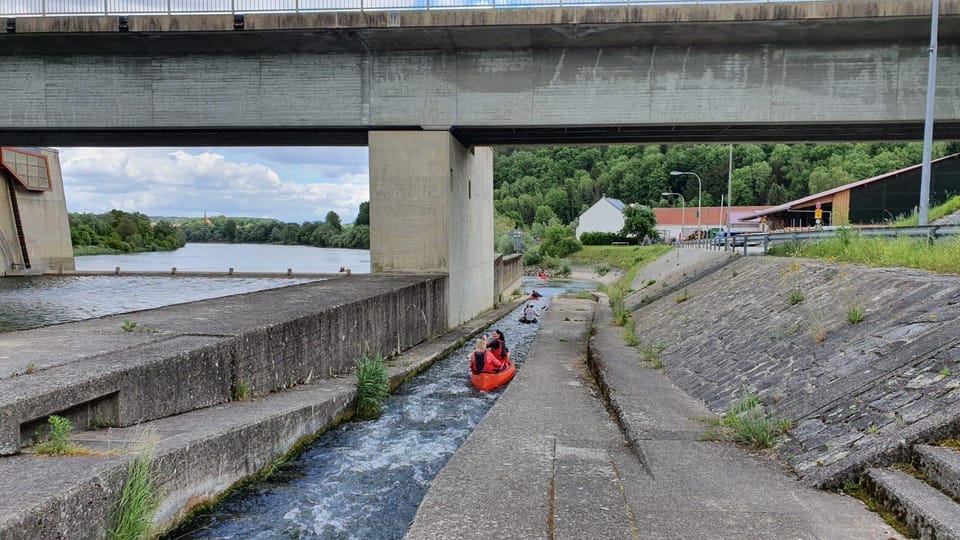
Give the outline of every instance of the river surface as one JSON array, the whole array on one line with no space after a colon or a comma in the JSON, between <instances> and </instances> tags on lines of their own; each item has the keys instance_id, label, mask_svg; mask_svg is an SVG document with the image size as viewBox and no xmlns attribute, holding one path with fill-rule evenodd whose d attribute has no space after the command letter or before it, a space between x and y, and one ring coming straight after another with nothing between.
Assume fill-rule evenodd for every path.
<instances>
[{"instance_id":1,"label":"river surface","mask_svg":"<svg viewBox=\"0 0 960 540\"><path fill-rule=\"evenodd\" d=\"M128 312L303 283L313 279L224 277L220 278L201 278L177 276L122 276L43 276L0 278L0 332L5 332ZM76 257L77 270L93 270L114 271L117 266L124 271L168 271L174 266L179 271L226 271L232 266L236 272L285 272L289 267L295 272L336 273L342 265L354 272L369 273L370 251L256 244L189 244L175 251Z\"/></svg>"},{"instance_id":2,"label":"river surface","mask_svg":"<svg viewBox=\"0 0 960 540\"><path fill-rule=\"evenodd\" d=\"M232 267L235 272L268 272L285 273L289 268L295 273L337 273L341 267L350 268L353 273L370 273L370 252L366 250L261 244L242 244L188 243L184 247L173 251L75 257L77 270L94 270L113 271L118 266L123 271L168 271L174 266L179 271L194 271L227 272Z\"/></svg>"},{"instance_id":3,"label":"river surface","mask_svg":"<svg viewBox=\"0 0 960 540\"><path fill-rule=\"evenodd\" d=\"M474 343L468 343L405 384L386 400L383 416L373 421L348 422L324 434L265 481L237 490L215 507L167 536L171 539L402 539L431 481L501 394L477 392L469 383L467 364ZM519 324L523 305L486 330L502 329L519 374L540 324ZM593 284L577 283L540 288L543 282L524 280L526 292L533 286L545 296L534 304L542 311L555 294L565 291L593 288Z\"/></svg>"}]
</instances>

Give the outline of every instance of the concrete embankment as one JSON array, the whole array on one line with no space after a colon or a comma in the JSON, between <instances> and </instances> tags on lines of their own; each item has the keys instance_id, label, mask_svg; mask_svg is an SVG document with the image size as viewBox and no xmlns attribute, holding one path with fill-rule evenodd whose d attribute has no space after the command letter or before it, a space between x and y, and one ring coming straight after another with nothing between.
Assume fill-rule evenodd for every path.
<instances>
[{"instance_id":1,"label":"concrete embankment","mask_svg":"<svg viewBox=\"0 0 960 540\"><path fill-rule=\"evenodd\" d=\"M893 530L854 499L803 487L772 462L730 444L699 441L707 426L699 419L712 413L669 381L658 370L640 369L638 351L623 344L622 328L612 325L612 314L605 298L598 304L588 300L554 299L532 348L514 381L436 478L419 509L406 539L484 538L898 538ZM611 402L622 432L607 411L589 370L591 364Z\"/></svg>"},{"instance_id":2,"label":"concrete embankment","mask_svg":"<svg viewBox=\"0 0 960 540\"><path fill-rule=\"evenodd\" d=\"M324 282L182 305L35 330L0 335L3 348L0 411L15 449L48 414L61 412L99 426L126 417L130 409L159 418L133 426L75 433L71 439L100 453L90 456L47 458L28 453L0 458L0 476L5 482L0 499L0 538L102 538L112 505L124 481L127 463L133 458L128 446L146 437L158 441L154 471L162 498L158 524L162 529L175 523L192 507L212 499L235 482L258 472L298 443L351 413L355 382L352 377L321 378L346 371L365 346L405 352L389 362L394 385L429 365L514 306L509 304L436 339L423 342L442 328L442 276L366 277ZM74 402L105 392L113 398L114 419L95 416L112 410L107 405ZM150 332L123 332L122 319L134 319ZM240 381L254 400L233 401ZM152 400L157 406L137 405ZM191 350L188 340L199 340Z\"/></svg>"},{"instance_id":3,"label":"concrete embankment","mask_svg":"<svg viewBox=\"0 0 960 540\"><path fill-rule=\"evenodd\" d=\"M957 277L903 269L882 269L771 257L740 258L640 308L634 315L642 349L661 350L666 375L692 396L706 403L714 412L721 412L748 392L756 393L772 412L795 423L787 442L777 449L783 458L810 486L835 486L860 472L865 464L900 460L911 443L938 439L960 430L960 285ZM853 323L861 313L863 322Z\"/></svg>"}]
</instances>

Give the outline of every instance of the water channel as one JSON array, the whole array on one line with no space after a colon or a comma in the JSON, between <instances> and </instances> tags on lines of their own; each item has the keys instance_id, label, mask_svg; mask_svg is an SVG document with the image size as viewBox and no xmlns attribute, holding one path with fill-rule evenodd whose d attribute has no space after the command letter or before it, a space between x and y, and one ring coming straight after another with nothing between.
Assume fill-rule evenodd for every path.
<instances>
[{"instance_id":1,"label":"water channel","mask_svg":"<svg viewBox=\"0 0 960 540\"><path fill-rule=\"evenodd\" d=\"M226 539L231 538L281 539L294 538L347 539L393 539L403 537L432 479L466 438L499 396L501 392L481 393L471 387L467 373L467 357L474 344L468 343L403 386L387 399L383 416L373 421L346 423L324 434L267 480L236 491L214 508L170 534L167 539ZM486 330L498 328L503 331L519 374L539 325L519 324L522 306ZM535 306L545 309L554 295L569 290L579 290L594 287L586 283L557 284L543 288L534 280L525 282L525 290L535 287L545 295Z\"/></svg>"}]
</instances>

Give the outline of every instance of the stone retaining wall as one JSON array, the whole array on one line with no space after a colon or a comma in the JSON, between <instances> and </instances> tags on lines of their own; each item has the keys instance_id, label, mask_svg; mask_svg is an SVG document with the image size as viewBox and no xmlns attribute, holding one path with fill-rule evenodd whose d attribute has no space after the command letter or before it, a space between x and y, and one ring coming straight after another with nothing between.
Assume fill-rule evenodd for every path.
<instances>
[{"instance_id":1,"label":"stone retaining wall","mask_svg":"<svg viewBox=\"0 0 960 540\"><path fill-rule=\"evenodd\" d=\"M952 413L960 401L960 278L904 269L880 269L769 257L738 260L642 308L635 315L642 347L664 346L662 357L668 377L719 413L749 391L758 394L771 411L795 422L789 440L778 449L781 455L810 485L834 484L866 462L891 459L905 441L920 439L960 429L960 412ZM859 306L865 317L858 325L849 322L847 313ZM797 289L804 299L791 305L790 294Z\"/></svg>"}]
</instances>

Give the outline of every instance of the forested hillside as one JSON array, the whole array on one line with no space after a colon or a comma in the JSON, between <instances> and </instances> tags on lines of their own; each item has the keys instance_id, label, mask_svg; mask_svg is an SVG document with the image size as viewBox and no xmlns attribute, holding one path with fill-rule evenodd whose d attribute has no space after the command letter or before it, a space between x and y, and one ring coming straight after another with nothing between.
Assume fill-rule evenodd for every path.
<instances>
[{"instance_id":1,"label":"forested hillside","mask_svg":"<svg viewBox=\"0 0 960 540\"><path fill-rule=\"evenodd\" d=\"M683 193L688 205L696 204L698 185L693 175L670 176L670 171L693 171L702 178L703 206L716 205L727 192L729 145L637 146L505 148L497 149L494 160L495 206L498 213L524 226L554 223L569 224L604 194L626 202L660 206L679 205L675 197L663 200L661 192ZM844 184L920 163L923 147L919 143L901 144L863 144L733 145L733 205L774 205ZM960 143L936 143L933 158L960 152Z\"/></svg>"}]
</instances>

